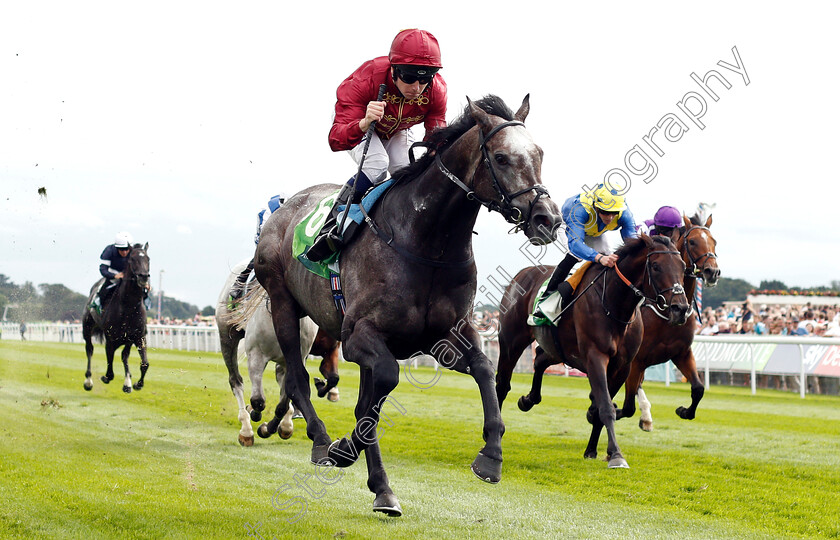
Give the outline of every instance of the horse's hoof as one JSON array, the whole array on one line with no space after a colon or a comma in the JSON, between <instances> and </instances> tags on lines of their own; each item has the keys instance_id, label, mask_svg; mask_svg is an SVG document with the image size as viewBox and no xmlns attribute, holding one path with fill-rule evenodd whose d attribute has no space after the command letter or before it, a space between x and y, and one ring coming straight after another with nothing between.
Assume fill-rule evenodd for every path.
<instances>
[{"instance_id":1,"label":"horse's hoof","mask_svg":"<svg viewBox=\"0 0 840 540\"><path fill-rule=\"evenodd\" d=\"M608 463L608 468L613 469L620 468L624 468L628 470L629 466L625 459L619 454L614 454L610 459Z\"/></svg>"},{"instance_id":2,"label":"horse's hoof","mask_svg":"<svg viewBox=\"0 0 840 540\"><path fill-rule=\"evenodd\" d=\"M332 444L328 445L319 445L313 444L310 461L316 465L332 465L336 462L329 455L329 450L332 446Z\"/></svg>"},{"instance_id":3,"label":"horse's hoof","mask_svg":"<svg viewBox=\"0 0 840 540\"><path fill-rule=\"evenodd\" d=\"M108 384L111 382L112 378L107 378L107 377L103 375L100 379L104 384Z\"/></svg>"},{"instance_id":4,"label":"horse's hoof","mask_svg":"<svg viewBox=\"0 0 840 540\"><path fill-rule=\"evenodd\" d=\"M278 434L280 438L285 440L290 438L293 434L293 429L288 431L281 428L281 429L278 430Z\"/></svg>"},{"instance_id":5,"label":"horse's hoof","mask_svg":"<svg viewBox=\"0 0 840 540\"><path fill-rule=\"evenodd\" d=\"M345 438L338 439L331 444L328 449L328 459L332 460L335 466L343 468L344 467L348 467L354 464L358 458L358 452L354 447L354 445L351 440L345 437Z\"/></svg>"},{"instance_id":6,"label":"horse's hoof","mask_svg":"<svg viewBox=\"0 0 840 540\"><path fill-rule=\"evenodd\" d=\"M317 377L313 377L313 382L315 386L317 391L318 397L324 397L327 391L325 390L326 386L326 381Z\"/></svg>"},{"instance_id":7,"label":"horse's hoof","mask_svg":"<svg viewBox=\"0 0 840 540\"><path fill-rule=\"evenodd\" d=\"M487 456L480 452L479 453L471 466L471 470L477 477L486 482L493 484L499 483L501 479L502 461Z\"/></svg>"},{"instance_id":8,"label":"horse's hoof","mask_svg":"<svg viewBox=\"0 0 840 540\"><path fill-rule=\"evenodd\" d=\"M132 387L129 385L124 385L122 389L124 393L128 394L132 392Z\"/></svg>"},{"instance_id":9,"label":"horse's hoof","mask_svg":"<svg viewBox=\"0 0 840 540\"><path fill-rule=\"evenodd\" d=\"M238 438L240 446L247 447L253 446L254 440L254 436L246 437L240 434Z\"/></svg>"},{"instance_id":10,"label":"horse's hoof","mask_svg":"<svg viewBox=\"0 0 840 540\"><path fill-rule=\"evenodd\" d=\"M249 406L245 407L249 412L250 417L253 422L257 422L261 421L262 416L262 412L252 408Z\"/></svg>"},{"instance_id":11,"label":"horse's hoof","mask_svg":"<svg viewBox=\"0 0 840 540\"><path fill-rule=\"evenodd\" d=\"M142 388L144 387L144 383L142 382L138 382L133 385L133 388L138 391L143 389Z\"/></svg>"},{"instance_id":12,"label":"horse's hoof","mask_svg":"<svg viewBox=\"0 0 840 540\"><path fill-rule=\"evenodd\" d=\"M334 388L328 392L327 397L328 401L333 402L338 402L340 398L338 389Z\"/></svg>"},{"instance_id":13,"label":"horse's hoof","mask_svg":"<svg viewBox=\"0 0 840 540\"><path fill-rule=\"evenodd\" d=\"M273 433L269 431L267 423L263 423L258 427L257 432L260 438L266 439L270 437Z\"/></svg>"},{"instance_id":14,"label":"horse's hoof","mask_svg":"<svg viewBox=\"0 0 840 540\"><path fill-rule=\"evenodd\" d=\"M91 391L93 386L92 381L88 380L87 379L84 383L84 389L87 391Z\"/></svg>"},{"instance_id":15,"label":"horse's hoof","mask_svg":"<svg viewBox=\"0 0 840 540\"><path fill-rule=\"evenodd\" d=\"M597 452L586 451L584 454L584 458L587 459L596 459L597 457Z\"/></svg>"},{"instance_id":16,"label":"horse's hoof","mask_svg":"<svg viewBox=\"0 0 840 540\"><path fill-rule=\"evenodd\" d=\"M681 406L676 409L676 413L680 418L689 420L693 420L695 416L686 408L682 406Z\"/></svg>"},{"instance_id":17,"label":"horse's hoof","mask_svg":"<svg viewBox=\"0 0 840 540\"><path fill-rule=\"evenodd\" d=\"M518 406L521 411L526 412L530 411L533 408L534 404L527 396L521 396L518 401Z\"/></svg>"},{"instance_id":18,"label":"horse's hoof","mask_svg":"<svg viewBox=\"0 0 840 540\"><path fill-rule=\"evenodd\" d=\"M400 517L402 514L402 509L396 497L393 493L384 493L376 496L373 506L373 510L376 512L380 512L384 513L390 517Z\"/></svg>"},{"instance_id":19,"label":"horse's hoof","mask_svg":"<svg viewBox=\"0 0 840 540\"><path fill-rule=\"evenodd\" d=\"M651 432L653 429L653 422L651 421L647 421L640 419L639 424L640 429L647 432Z\"/></svg>"}]
</instances>

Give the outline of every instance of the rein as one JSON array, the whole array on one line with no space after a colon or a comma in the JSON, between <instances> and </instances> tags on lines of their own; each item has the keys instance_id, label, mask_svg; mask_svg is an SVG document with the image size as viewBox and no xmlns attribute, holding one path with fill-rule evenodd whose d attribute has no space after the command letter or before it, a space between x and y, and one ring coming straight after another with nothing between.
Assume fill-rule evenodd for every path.
<instances>
[{"instance_id":1,"label":"rein","mask_svg":"<svg viewBox=\"0 0 840 540\"><path fill-rule=\"evenodd\" d=\"M510 223L516 226L510 232L517 232L524 229L530 219L533 208L542 196L548 195L548 190L542 185L535 185L510 194L504 188L498 180L497 176L488 152L486 143L497 133L506 127L525 126L522 121L508 121L495 126L485 137L479 128L480 148L483 156L483 160L490 172L494 189L499 197L500 201L481 199L475 194L475 190L468 186L449 170L443 163L439 153L435 153L435 161L440 171L451 181L464 191L468 200L474 200L486 207L490 211L497 211ZM394 243L394 238L383 231L373 220L361 204L361 211L367 224L380 239L402 256L411 261L420 264L437 268L464 268L474 263L474 255L464 260L452 262L421 257ZM527 216L523 216L521 211L513 206L513 199L534 190L537 194L529 206ZM475 185L476 171L473 175L472 184ZM410 161L414 161L410 150ZM418 146L425 146L424 144L414 143Z\"/></svg>"},{"instance_id":2,"label":"rein","mask_svg":"<svg viewBox=\"0 0 840 540\"><path fill-rule=\"evenodd\" d=\"M681 253L677 251L655 251L647 253L646 258L644 274L648 275L648 282L656 294L655 298L651 298L638 288L622 274L617 264L613 266L616 274L623 283L632 290L639 299L637 307L643 303L648 303L662 311L668 307L664 294L670 291L672 300L675 295L684 294L684 289L682 285L678 283L664 290L660 290L653 281L651 273L649 269L650 261L650 257L657 254L675 255L681 258ZM607 307L605 302L606 282L606 268L602 273L604 276L604 283L601 293L601 301L602 307L607 315L614 320L622 324L627 325L633 322L636 314L635 309L631 318L626 321L619 319L613 315Z\"/></svg>"},{"instance_id":3,"label":"rein","mask_svg":"<svg viewBox=\"0 0 840 540\"><path fill-rule=\"evenodd\" d=\"M511 232L517 232L524 229L531 216L532 209L542 196L548 195L548 191L543 185L535 185L510 194L506 192L498 179L487 148L487 143L493 136L506 127L519 126L525 126L522 121L507 121L496 126L485 136L479 129L480 147L483 157L483 161L489 170L493 187L500 200L485 200L478 197L472 187L468 186L448 169L443 163L439 154L435 154L435 161L440 171L451 181L464 191L469 200L474 200L491 211L498 211L507 222L515 226ZM531 191L536 191L536 196L529 206L527 217L523 216L521 211L512 204L514 199ZM471 183L475 184L476 171L473 175Z\"/></svg>"}]
</instances>

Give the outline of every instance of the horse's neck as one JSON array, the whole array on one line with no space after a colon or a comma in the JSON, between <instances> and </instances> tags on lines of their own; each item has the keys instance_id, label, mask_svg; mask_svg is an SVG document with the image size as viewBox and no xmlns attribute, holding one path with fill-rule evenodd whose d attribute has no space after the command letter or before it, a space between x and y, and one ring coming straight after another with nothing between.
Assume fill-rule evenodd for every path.
<instances>
[{"instance_id":1,"label":"horse's neck","mask_svg":"<svg viewBox=\"0 0 840 540\"><path fill-rule=\"evenodd\" d=\"M139 286L137 286L132 276L126 273L125 277L122 279L117 292L116 297L122 300L122 303L128 303L139 302L142 298L142 292Z\"/></svg>"},{"instance_id":2,"label":"horse's neck","mask_svg":"<svg viewBox=\"0 0 840 540\"><path fill-rule=\"evenodd\" d=\"M401 225L394 224L396 229L401 229L406 237L422 240L422 249L428 253L446 253L448 258L455 259L457 253L466 253L471 252L472 235L480 205L468 199L467 194L444 174L434 161L424 173L404 185L401 190L407 203L393 210L404 212L398 216ZM473 176L478 161L473 153L468 151L470 141L458 140L445 153L441 158L451 173L468 185ZM450 156L468 156L455 160ZM477 149L477 141L472 143Z\"/></svg>"},{"instance_id":3,"label":"horse's neck","mask_svg":"<svg viewBox=\"0 0 840 540\"><path fill-rule=\"evenodd\" d=\"M634 309L641 299L623 280L622 281L614 269L612 272L607 271L608 277L608 283L605 296L616 304L612 308L616 310L619 317L625 320L629 320ZM634 263L635 259L624 258L615 264L624 276L636 288L643 291L648 287L648 283L640 283L645 270L645 265Z\"/></svg>"},{"instance_id":4,"label":"horse's neck","mask_svg":"<svg viewBox=\"0 0 840 540\"><path fill-rule=\"evenodd\" d=\"M681 236L679 241L676 246L684 263L686 264L686 268L690 269L693 265L691 258L688 252L687 239L683 236ZM693 298L696 290L696 278L685 273L684 278L684 287L686 296L689 300L690 303Z\"/></svg>"}]
</instances>

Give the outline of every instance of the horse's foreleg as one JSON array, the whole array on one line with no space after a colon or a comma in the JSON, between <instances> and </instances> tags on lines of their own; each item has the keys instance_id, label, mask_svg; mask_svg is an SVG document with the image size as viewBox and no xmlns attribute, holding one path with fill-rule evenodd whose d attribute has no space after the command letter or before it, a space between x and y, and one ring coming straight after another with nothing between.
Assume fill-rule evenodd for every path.
<instances>
[{"instance_id":1,"label":"horse's foreleg","mask_svg":"<svg viewBox=\"0 0 840 540\"><path fill-rule=\"evenodd\" d=\"M600 358L592 358L588 363L590 367L588 374L591 390L592 407L597 408L597 418L606 429L608 434L608 442L607 453L609 461L609 468L628 468L628 465L621 452L615 436L615 428L616 412L608 386L606 369L609 358L601 353L589 352L590 356L597 354ZM593 422L593 437L595 430L597 422Z\"/></svg>"},{"instance_id":2,"label":"horse's foreleg","mask_svg":"<svg viewBox=\"0 0 840 540\"><path fill-rule=\"evenodd\" d=\"M329 456L335 465L342 467L349 466L357 460L360 452L364 449L368 471L368 487L375 495L374 510L398 517L402 512L398 501L390 487L379 447L379 440L385 429L379 425L381 419L386 426L393 426L394 422L383 409L389 403L402 415L406 410L388 395L399 383L400 367L393 355L386 346L380 334L366 321L356 322L353 332L344 344L346 357L360 365L360 382L359 395L355 410L356 424L350 436L338 440L330 447Z\"/></svg>"},{"instance_id":3,"label":"horse's foreleg","mask_svg":"<svg viewBox=\"0 0 840 540\"><path fill-rule=\"evenodd\" d=\"M691 387L691 405L687 408L681 406L676 409L676 414L681 418L690 420L695 418L696 409L704 394L705 389L698 372L696 368L696 363L693 352L689 346L684 354L673 360L677 367L690 383Z\"/></svg>"},{"instance_id":4,"label":"horse's foreleg","mask_svg":"<svg viewBox=\"0 0 840 540\"><path fill-rule=\"evenodd\" d=\"M108 384L114 379L113 362L114 356L116 349L112 342L106 339L105 349L106 355L106 360L107 364L106 369L106 374L101 377L101 381L106 384Z\"/></svg>"},{"instance_id":5,"label":"horse's foreleg","mask_svg":"<svg viewBox=\"0 0 840 540\"><path fill-rule=\"evenodd\" d=\"M138 352L141 359L140 369L141 375L139 380L134 384L133 388L136 390L141 390L144 386L144 379L147 371L149 367L149 363L147 357L147 351L146 346L145 337L143 337L140 342L137 346Z\"/></svg>"},{"instance_id":6,"label":"horse's foreleg","mask_svg":"<svg viewBox=\"0 0 840 540\"><path fill-rule=\"evenodd\" d=\"M292 415L293 411L289 404L290 400L285 390L285 380L286 370L284 362L277 362L275 366L275 377L280 388L280 398L277 406L275 410L275 415L272 420L260 426L257 433L263 438L267 438L276 431L282 439L287 439L291 437L293 433L293 428Z\"/></svg>"},{"instance_id":7,"label":"horse's foreleg","mask_svg":"<svg viewBox=\"0 0 840 540\"><path fill-rule=\"evenodd\" d=\"M123 347L121 353L121 357L124 368L125 375L123 388L122 389L124 393L131 393L132 389L132 384L130 370L128 361L130 353L131 347L131 343L126 343Z\"/></svg>"},{"instance_id":8,"label":"horse's foreleg","mask_svg":"<svg viewBox=\"0 0 840 540\"><path fill-rule=\"evenodd\" d=\"M597 458L597 448L599 441L601 432L604 426L600 419L600 416L594 402L592 402L587 412L587 420L592 426L589 440L584 453L584 459L593 459ZM593 396L590 392L590 400L592 400Z\"/></svg>"},{"instance_id":9,"label":"horse's foreleg","mask_svg":"<svg viewBox=\"0 0 840 540\"><path fill-rule=\"evenodd\" d=\"M531 390L527 395L520 397L518 404L520 410L527 412L535 405L541 403L541 389L544 373L549 366L560 363L553 359L546 353L538 348L538 353L534 361L534 371Z\"/></svg>"},{"instance_id":10,"label":"horse's foreleg","mask_svg":"<svg viewBox=\"0 0 840 540\"><path fill-rule=\"evenodd\" d=\"M83 337L85 341L85 348L87 359L87 366L85 376L84 388L88 391L92 390L93 385L92 380L91 361L94 350L91 333L89 328L83 325Z\"/></svg>"},{"instance_id":11,"label":"horse's foreleg","mask_svg":"<svg viewBox=\"0 0 840 540\"><path fill-rule=\"evenodd\" d=\"M471 469L478 478L490 483L497 483L501 480L502 460L501 440L505 430L495 386L495 381L492 363L479 349L468 364L467 372L472 375L478 386L481 397L484 416L483 435L485 445L479 452L472 464Z\"/></svg>"}]
</instances>

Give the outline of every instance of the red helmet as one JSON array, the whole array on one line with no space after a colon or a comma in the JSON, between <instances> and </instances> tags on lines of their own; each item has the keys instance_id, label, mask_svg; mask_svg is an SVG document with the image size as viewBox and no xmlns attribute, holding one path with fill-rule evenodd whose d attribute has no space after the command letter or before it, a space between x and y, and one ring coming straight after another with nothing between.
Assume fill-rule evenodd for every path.
<instances>
[{"instance_id":1,"label":"red helmet","mask_svg":"<svg viewBox=\"0 0 840 540\"><path fill-rule=\"evenodd\" d=\"M389 54L390 63L396 65L417 65L441 68L441 54L439 45L436 38L427 31L416 29L410 29L399 32L392 42Z\"/></svg>"}]
</instances>

